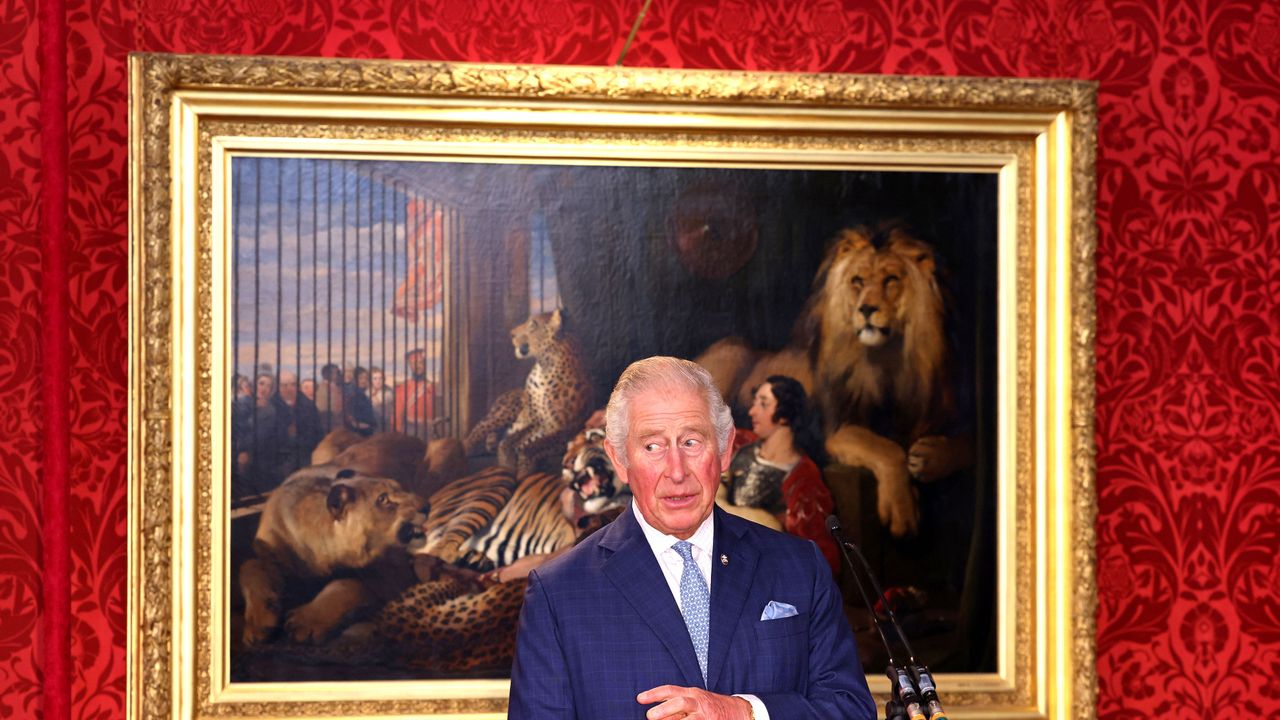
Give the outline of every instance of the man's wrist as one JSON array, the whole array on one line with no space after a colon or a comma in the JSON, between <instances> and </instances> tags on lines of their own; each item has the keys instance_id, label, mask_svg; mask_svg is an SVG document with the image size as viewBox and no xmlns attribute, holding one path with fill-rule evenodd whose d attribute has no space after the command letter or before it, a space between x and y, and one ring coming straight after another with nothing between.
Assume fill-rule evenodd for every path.
<instances>
[{"instance_id":1,"label":"man's wrist","mask_svg":"<svg viewBox=\"0 0 1280 720\"><path fill-rule=\"evenodd\" d=\"M751 720L770 720L770 716L767 708L761 700L755 695L742 693L744 694L736 694L733 696L746 702L749 708L747 717Z\"/></svg>"}]
</instances>

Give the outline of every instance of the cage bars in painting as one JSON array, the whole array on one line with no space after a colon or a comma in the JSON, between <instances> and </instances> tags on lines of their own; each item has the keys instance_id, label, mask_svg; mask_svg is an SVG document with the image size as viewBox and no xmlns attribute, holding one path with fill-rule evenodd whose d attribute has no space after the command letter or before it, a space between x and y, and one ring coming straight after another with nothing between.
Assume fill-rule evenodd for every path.
<instances>
[{"instance_id":1,"label":"cage bars in painting","mask_svg":"<svg viewBox=\"0 0 1280 720\"><path fill-rule=\"evenodd\" d=\"M452 265L466 232L460 210L386 171L383 164L373 161L259 157L238 157L233 160L233 256L232 359L235 377L250 379L255 405L281 393L278 381L309 382L302 393L312 402L325 391L324 368L335 365L343 374L327 392L342 393L344 416L321 412L322 431L357 427L349 412L357 395L374 407L373 423L360 423L360 431L394 429L426 439L458 433L457 418L461 310L450 298L461 278ZM373 384L373 369L379 369L383 386ZM239 381L234 391L240 397L246 392Z\"/></svg>"}]
</instances>

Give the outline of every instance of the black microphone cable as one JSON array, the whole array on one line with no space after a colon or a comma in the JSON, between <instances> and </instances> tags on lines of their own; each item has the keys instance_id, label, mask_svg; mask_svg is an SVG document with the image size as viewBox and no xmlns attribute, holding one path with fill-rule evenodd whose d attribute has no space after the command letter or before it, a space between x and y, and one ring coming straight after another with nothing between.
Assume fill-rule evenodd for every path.
<instances>
[{"instance_id":1,"label":"black microphone cable","mask_svg":"<svg viewBox=\"0 0 1280 720\"><path fill-rule=\"evenodd\" d=\"M886 720L905 718L912 720L926 720L921 708L921 698L906 668L897 662L890 643L883 629L883 625L848 553L849 546L857 553L875 589L879 592L879 586L865 560L856 546L845 541L840 530L840 523L834 514L827 517L827 528L840 548L858 590L871 616L872 622L881 638L887 653L889 664L885 672L891 684L891 698L886 704ZM885 600L885 605L897 633L908 653L912 664L914 664L914 655Z\"/></svg>"},{"instance_id":2,"label":"black microphone cable","mask_svg":"<svg viewBox=\"0 0 1280 720\"><path fill-rule=\"evenodd\" d=\"M859 559L879 599L883 604L890 620L909 657L908 667L913 681L928 711L928 720L948 720L939 698L931 673L925 665L917 660L906 636L893 612L891 603L879 584L868 562L856 544L848 541L841 536L836 540L853 551ZM840 527L834 515L828 518L829 527L832 520L836 522L836 530Z\"/></svg>"},{"instance_id":3,"label":"black microphone cable","mask_svg":"<svg viewBox=\"0 0 1280 720\"><path fill-rule=\"evenodd\" d=\"M897 665L891 646L864 587L856 571L851 573L858 590L871 616L873 624L877 631L888 654L889 662L892 667ZM833 536L851 570L855 570L840 532L840 526L837 517L831 514L827 519L827 526L829 531Z\"/></svg>"},{"instance_id":4,"label":"black microphone cable","mask_svg":"<svg viewBox=\"0 0 1280 720\"><path fill-rule=\"evenodd\" d=\"M912 648L905 634L899 624L889 601L878 582L868 562L856 544L848 541L843 536L838 520L834 514L828 517L828 528L833 534L848 558L847 549L851 549L857 556L878 598L884 605L885 613L891 622L895 632L906 650L908 655L909 664L916 665L916 659ZM875 615L874 609L869 605L869 609ZM864 592L864 602L866 597Z\"/></svg>"}]
</instances>

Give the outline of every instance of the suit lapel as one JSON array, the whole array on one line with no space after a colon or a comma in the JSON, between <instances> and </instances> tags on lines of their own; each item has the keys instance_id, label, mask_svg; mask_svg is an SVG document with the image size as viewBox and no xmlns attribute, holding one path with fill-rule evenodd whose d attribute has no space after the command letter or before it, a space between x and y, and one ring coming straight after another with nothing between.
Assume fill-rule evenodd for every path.
<instances>
[{"instance_id":1,"label":"suit lapel","mask_svg":"<svg viewBox=\"0 0 1280 720\"><path fill-rule=\"evenodd\" d=\"M712 561L710 632L708 659L708 689L713 689L725 665L730 644L748 598L759 556L753 543L741 534L741 530L724 521L725 515L718 507L714 510L715 526L714 551ZM727 564L721 561L727 559Z\"/></svg>"},{"instance_id":2,"label":"suit lapel","mask_svg":"<svg viewBox=\"0 0 1280 720\"><path fill-rule=\"evenodd\" d=\"M603 569L605 574L668 650L684 677L684 685L692 687L703 687L703 681L697 658L684 621L651 548L632 514L634 510L628 509L608 526L606 535L600 545L615 552L604 561ZM714 610L712 626L714 632Z\"/></svg>"}]
</instances>

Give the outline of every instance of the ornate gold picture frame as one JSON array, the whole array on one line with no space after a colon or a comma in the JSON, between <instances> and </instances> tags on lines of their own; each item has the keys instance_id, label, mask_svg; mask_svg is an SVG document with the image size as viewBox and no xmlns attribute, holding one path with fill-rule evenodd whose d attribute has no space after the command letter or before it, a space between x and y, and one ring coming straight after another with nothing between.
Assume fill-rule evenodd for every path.
<instances>
[{"instance_id":1,"label":"ornate gold picture frame","mask_svg":"<svg viewBox=\"0 0 1280 720\"><path fill-rule=\"evenodd\" d=\"M1095 715L1093 406L1095 86L1075 81L779 74L615 68L544 67L139 54L130 58L130 160L129 718L295 717L505 717L508 682L501 679L266 681L237 677L232 669L233 498L232 378L241 366L233 330L237 309L236 188L244 160L369 163L385 168L401 162L614 169L651 168L728 173L729 184L698 184L681 212L720 220L752 202L733 196L733 178L776 171L921 177L988 177L993 188L991 264L990 336L978 335L973 363L991 359L987 466L993 491L993 657L990 671L938 673L939 690L952 718L1086 718ZM455 416L440 432L460 437L479 415L446 391L439 399ZM447 310L455 327L474 324L476 314L456 298ZM767 243L770 226L732 226L726 229ZM466 215L434 212L440 227L461 227ZM867 675L881 705L888 688L882 674ZM693 263L686 270L719 281L719 268ZM443 242L442 267L462 267ZM441 383L461 371L440 366ZM812 267L794 280L809 287Z\"/></svg>"}]
</instances>

